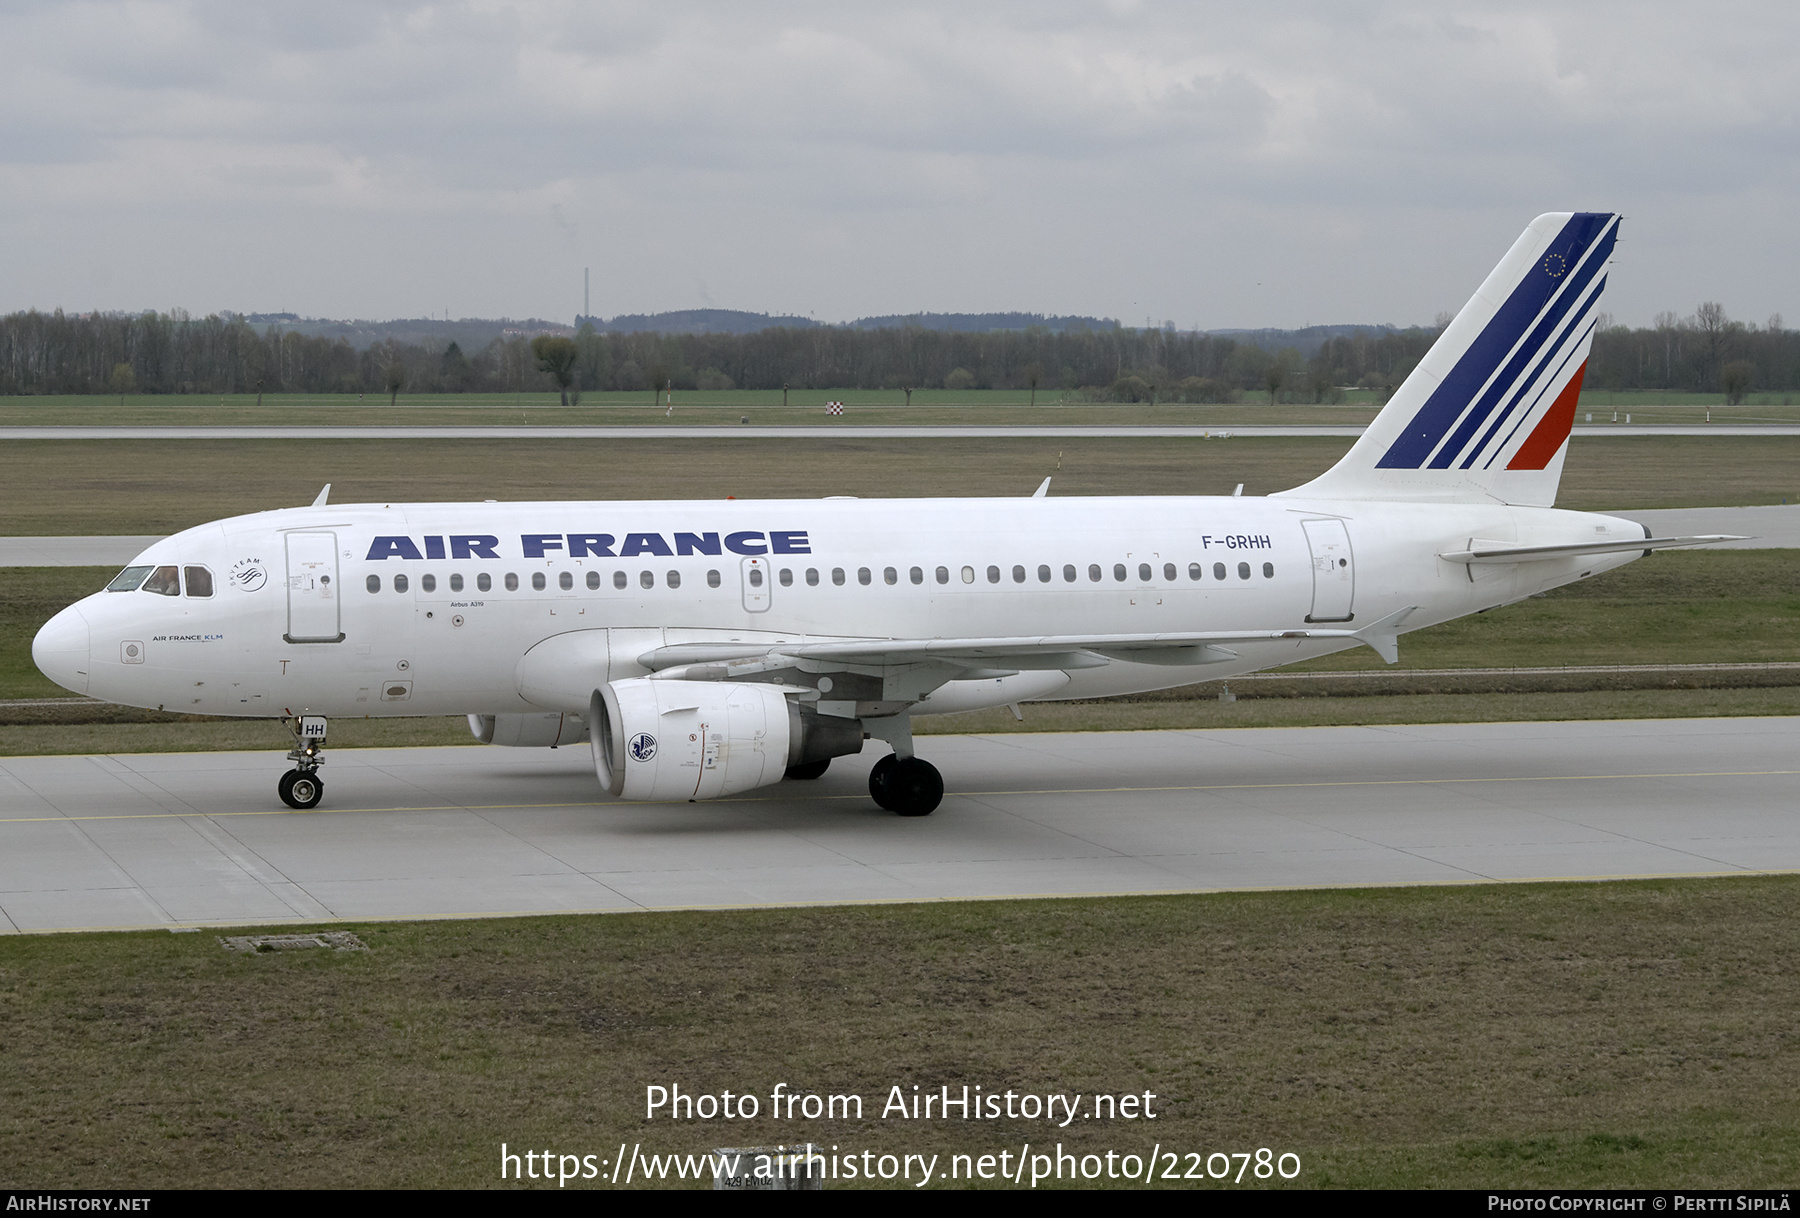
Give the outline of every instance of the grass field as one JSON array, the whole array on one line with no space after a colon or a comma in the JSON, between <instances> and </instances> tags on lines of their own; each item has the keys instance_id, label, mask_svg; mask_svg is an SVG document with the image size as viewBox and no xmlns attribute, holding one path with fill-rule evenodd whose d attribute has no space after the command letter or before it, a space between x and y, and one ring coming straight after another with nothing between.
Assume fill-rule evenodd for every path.
<instances>
[{"instance_id":1,"label":"grass field","mask_svg":"<svg viewBox=\"0 0 1800 1218\"><path fill-rule=\"evenodd\" d=\"M1791 930L1800 877L1330 891L352 925L371 951L228 954L211 933L0 937L0 1184L9 1187L496 1187L502 1145L611 1159L621 1141L658 1154L807 1140L849 1153L984 1154L1011 1147L1148 1155L1156 1143L1179 1154L1270 1150L1298 1155L1301 1187L1785 1187L1800 1170L1799 941ZM1033 1093L1154 1093L1155 1121L915 1121L879 1116L892 1086ZM746 1122L645 1120L645 1087L678 1083L689 1093L754 1093L764 1112ZM863 1119L769 1120L766 1098L775 1087L863 1097Z\"/></svg>"},{"instance_id":2,"label":"grass field","mask_svg":"<svg viewBox=\"0 0 1800 1218\"><path fill-rule=\"evenodd\" d=\"M256 394L0 397L0 426L61 425L489 425L714 425L737 422L744 415L761 425L822 424L827 401L845 404L844 424L1181 424L1203 426L1367 423L1381 406L1374 393L1356 389L1337 405L1269 404L1265 395L1247 393L1232 405L1095 403L1063 390L1040 389L1034 404L1028 390L915 390L910 404L899 390L810 389L790 391L784 407L781 391L675 391L673 402L653 401L651 393L588 393L577 406L563 407L554 393L403 395L393 407L384 395L265 395L259 407ZM1721 395L1589 392L1582 394L1583 411L1646 410L1654 422L1800 422L1796 394L1758 394L1728 408Z\"/></svg>"},{"instance_id":3,"label":"grass field","mask_svg":"<svg viewBox=\"0 0 1800 1218\"><path fill-rule=\"evenodd\" d=\"M0 446L0 532L10 535L160 534L236 514L310 503L327 481L338 503L455 500L761 498L852 494L866 497L1029 494L1046 475L1054 475L1052 495L1228 495L1239 482L1251 496L1296 486L1330 467L1351 444L1343 438L1149 438L873 440L637 439L618 441L453 440L23 441ZM1585 510L1800 502L1800 436L1792 437L1630 437L1585 439L1571 447L1558 505Z\"/></svg>"}]
</instances>

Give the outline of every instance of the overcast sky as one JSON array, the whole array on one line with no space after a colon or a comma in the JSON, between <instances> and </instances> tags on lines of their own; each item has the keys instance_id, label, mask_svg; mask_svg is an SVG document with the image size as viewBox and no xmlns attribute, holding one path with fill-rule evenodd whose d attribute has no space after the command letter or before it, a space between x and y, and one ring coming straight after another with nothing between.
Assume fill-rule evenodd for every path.
<instances>
[{"instance_id":1,"label":"overcast sky","mask_svg":"<svg viewBox=\"0 0 1800 1218\"><path fill-rule=\"evenodd\" d=\"M1758 325L1778 310L1800 325L1799 6L1790 3L1468 4L947 3L823 4L44 2L9 0L0 24L0 309L274 311L336 317L576 315L586 266L598 315L711 306L805 314L829 321L892 312L1022 310L1210 328L1362 321L1418 324L1459 306L1531 218L1548 210L1619 210L1627 216L1605 307L1631 325L1711 299Z\"/></svg>"}]
</instances>

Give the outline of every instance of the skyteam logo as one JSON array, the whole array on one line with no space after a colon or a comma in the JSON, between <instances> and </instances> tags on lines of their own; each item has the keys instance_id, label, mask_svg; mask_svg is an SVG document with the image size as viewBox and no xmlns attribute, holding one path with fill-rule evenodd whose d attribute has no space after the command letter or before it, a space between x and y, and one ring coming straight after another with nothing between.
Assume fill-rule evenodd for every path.
<instances>
[{"instance_id":1,"label":"skyteam logo","mask_svg":"<svg viewBox=\"0 0 1800 1218\"><path fill-rule=\"evenodd\" d=\"M1569 435L1594 324L1595 306L1605 285L1604 269L1616 243L1619 219L1613 214L1575 213L1550 242L1548 250L1526 265L1507 297L1446 372L1426 367L1442 378L1376 466L1388 469L1486 469L1505 456L1505 469L1544 469Z\"/></svg>"},{"instance_id":2,"label":"skyteam logo","mask_svg":"<svg viewBox=\"0 0 1800 1218\"><path fill-rule=\"evenodd\" d=\"M655 756L657 749L657 743L655 737L648 733L639 733L628 742L627 751L631 759L638 762L648 762Z\"/></svg>"}]
</instances>

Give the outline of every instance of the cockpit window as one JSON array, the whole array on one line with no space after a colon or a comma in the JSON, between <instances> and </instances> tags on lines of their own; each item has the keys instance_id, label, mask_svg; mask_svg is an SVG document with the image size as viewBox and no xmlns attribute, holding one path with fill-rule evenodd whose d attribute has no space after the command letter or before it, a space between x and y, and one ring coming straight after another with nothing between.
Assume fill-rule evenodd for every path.
<instances>
[{"instance_id":1,"label":"cockpit window","mask_svg":"<svg viewBox=\"0 0 1800 1218\"><path fill-rule=\"evenodd\" d=\"M153 568L149 566L133 566L125 569L107 586L106 591L115 592L137 590Z\"/></svg>"},{"instance_id":2,"label":"cockpit window","mask_svg":"<svg viewBox=\"0 0 1800 1218\"><path fill-rule=\"evenodd\" d=\"M210 570L202 566L188 566L183 569L187 596L199 598L210 598L213 594L213 580Z\"/></svg>"},{"instance_id":3,"label":"cockpit window","mask_svg":"<svg viewBox=\"0 0 1800 1218\"><path fill-rule=\"evenodd\" d=\"M171 597L178 596L180 592L178 573L175 565L157 567L141 586L143 591Z\"/></svg>"}]
</instances>

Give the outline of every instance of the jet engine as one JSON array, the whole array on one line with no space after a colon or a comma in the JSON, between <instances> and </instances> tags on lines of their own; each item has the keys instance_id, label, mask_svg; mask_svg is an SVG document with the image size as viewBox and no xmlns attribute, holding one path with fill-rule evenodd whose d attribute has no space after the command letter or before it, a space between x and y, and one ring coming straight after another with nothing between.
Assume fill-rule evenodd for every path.
<instances>
[{"instance_id":1,"label":"jet engine","mask_svg":"<svg viewBox=\"0 0 1800 1218\"><path fill-rule=\"evenodd\" d=\"M764 684L670 679L636 678L612 682L593 691L588 720L597 778L613 795L634 800L699 800L734 794L781 781L789 767L802 766L861 751L864 730L860 720L820 715L802 706L793 687Z\"/></svg>"}]
</instances>

